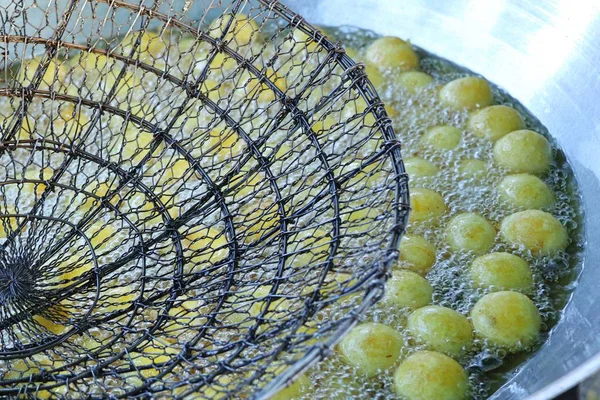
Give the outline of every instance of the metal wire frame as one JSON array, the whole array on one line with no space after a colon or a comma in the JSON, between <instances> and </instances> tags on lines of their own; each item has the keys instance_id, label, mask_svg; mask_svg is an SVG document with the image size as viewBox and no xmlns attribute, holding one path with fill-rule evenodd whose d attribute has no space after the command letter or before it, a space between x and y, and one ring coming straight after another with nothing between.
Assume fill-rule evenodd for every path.
<instances>
[{"instance_id":1,"label":"metal wire frame","mask_svg":"<svg viewBox=\"0 0 600 400\"><path fill-rule=\"evenodd\" d=\"M72 0L52 39L32 38L25 35L3 35L3 42L43 43L48 50L28 87L2 89L0 95L22 98L21 113L16 113L9 129L4 131L1 152L20 147L40 148L37 141L13 141L33 98L43 98L53 101L66 101L96 110L86 131L82 133L78 146L66 146L62 143L44 140L44 145L53 145L50 150L67 152L68 158L45 184L43 192L29 214L5 214L23 220L2 245L2 250L11 243L35 216L52 191L61 186L60 179L71 163L80 158L87 159L109 170L121 178L118 186L100 198L97 208L91 212L38 263L42 264L58 252L75 235L84 232L84 228L105 208L109 208L132 227L136 225L111 204L111 200L126 186L133 185L150 198L165 224L166 230L148 242L138 233L139 245L113 263L100 265L91 245L91 255L96 268L82 280L88 279L88 285L96 284L97 296L100 289L98 281L134 259L142 260L144 275L146 253L151 246L169 237L175 244L177 265L173 285L168 291L156 293L152 298L161 298L168 294L173 301L192 283L202 276L184 280L183 268L184 248L178 229L203 212L213 197L221 210L229 238L236 238L235 226L223 192L195 158L169 134L191 99L199 99L217 115L246 142L250 151L240 167L251 158L258 160L259 169L265 172L277 202L280 225L263 234L258 242L247 245L228 240L229 258L221 264L228 267L228 279L219 302L208 317L208 321L191 342L192 347L216 322L216 317L232 288L239 257L266 241L279 241L280 254L287 254L289 236L288 223L313 209L321 201L331 195L334 212L332 241L327 262L321 272L318 285L322 284L333 266L333 259L338 250L341 225L338 193L342 185L358 175L367 167L385 158L391 160L395 184L394 224L391 230L387 255L372 265L370 273L363 276L352 290L365 289L364 300L328 333L328 338L314 345L298 360L253 396L265 399L317 360L325 356L331 347L355 322L357 317L380 296L389 266L397 256L398 241L407 222L408 188L398 142L378 96L362 70L344 52L340 45L331 43L326 37L300 17L275 1L259 1L262 7L289 22L291 26L309 35L328 55L312 72L308 80L293 99L281 90L254 65L226 44L226 39L236 14L245 2L241 0L233 2L230 18L220 37L216 39L192 26L157 11L158 2L151 8L119 1L109 1L111 7L127 8L141 16L147 16L141 31L146 30L151 19L158 19L212 45L204 70L192 83L134 58L141 41L141 32L127 56L65 42L60 40L79 1ZM278 129L283 120L290 114L299 130L308 137L326 171L328 188L315 195L307 204L290 215L286 215L285 203L268 160L262 155L260 148L264 143L254 142L235 119L199 89L207 78L209 66L218 53L224 53L268 87L283 106L276 115L265 139ZM312 110L312 115L352 89L357 90L366 101L385 140L383 147L353 170L336 177L309 121L309 116L297 107L298 100L330 62L344 69L348 85L341 85ZM102 102L38 89L42 78L61 46L107 55L125 63L111 89ZM188 211L176 219L172 218L162 200L140 181L138 173L164 142L188 162L211 189ZM175 115L163 130L158 125L109 104L130 65L155 74L185 90L187 97L176 109ZM152 133L151 149L137 166L127 171L111 162L85 152L82 147L104 112L118 115ZM0 359L16 359L46 350L90 328L83 322L77 329L42 345L14 352L0 352ZM255 319L262 320L284 279L286 256L281 256L263 310ZM210 375L189 380L190 392L199 390L228 369L221 367ZM143 285L133 306L111 316L131 314L127 327L132 323L144 293ZM165 318L159 317L145 335L136 340L129 348L134 349L165 323ZM122 396L140 395L151 389L152 382L147 382ZM270 360L277 360L285 351L290 342L285 342L269 354ZM317 289L307 301L307 306L322 300L323 296ZM312 315L307 313L298 319L291 331L295 331ZM98 366L106 366L123 356L125 349ZM259 323L248 329L248 338L256 339ZM166 376L178 363L171 363L155 379ZM3 387L0 392L10 396L21 389ZM27 311L31 316L43 311L44 304ZM173 302L166 302L161 316L168 315ZM233 358L249 346L247 342L238 346ZM86 371L71 380L94 375L95 371ZM63 292L52 300L59 302L71 293ZM227 182L238 168L234 168L221 180ZM95 352L108 348L118 341L117 337ZM260 369L248 380L253 381L259 379ZM180 361L185 359L183 353L176 357ZM7 319L3 324L15 322Z\"/></svg>"}]
</instances>

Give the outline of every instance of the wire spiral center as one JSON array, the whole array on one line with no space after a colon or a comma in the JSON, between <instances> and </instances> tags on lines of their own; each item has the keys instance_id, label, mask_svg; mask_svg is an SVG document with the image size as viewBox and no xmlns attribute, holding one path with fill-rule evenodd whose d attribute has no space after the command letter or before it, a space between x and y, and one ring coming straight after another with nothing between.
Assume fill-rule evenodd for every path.
<instances>
[{"instance_id":1,"label":"wire spiral center","mask_svg":"<svg viewBox=\"0 0 600 400\"><path fill-rule=\"evenodd\" d=\"M34 293L34 288L36 279L36 275L31 262L27 256L22 254L18 254L14 256L6 255L0 258L0 304L4 305L9 303L16 302L30 298Z\"/></svg>"}]
</instances>

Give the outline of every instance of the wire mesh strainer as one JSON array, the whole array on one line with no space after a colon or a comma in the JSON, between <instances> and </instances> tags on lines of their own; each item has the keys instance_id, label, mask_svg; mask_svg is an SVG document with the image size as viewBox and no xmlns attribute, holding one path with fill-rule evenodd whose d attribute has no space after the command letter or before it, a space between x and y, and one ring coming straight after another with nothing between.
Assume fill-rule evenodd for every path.
<instances>
[{"instance_id":1,"label":"wire mesh strainer","mask_svg":"<svg viewBox=\"0 0 600 400\"><path fill-rule=\"evenodd\" d=\"M340 47L276 1L139 1L25 0L0 6L2 53L0 180L0 395L9 397L72 398L102 397L215 398L267 397L312 363L327 354L329 348L381 294L389 264L396 259L398 242L407 218L408 191L399 146L382 104L364 73Z\"/></svg>"}]
</instances>

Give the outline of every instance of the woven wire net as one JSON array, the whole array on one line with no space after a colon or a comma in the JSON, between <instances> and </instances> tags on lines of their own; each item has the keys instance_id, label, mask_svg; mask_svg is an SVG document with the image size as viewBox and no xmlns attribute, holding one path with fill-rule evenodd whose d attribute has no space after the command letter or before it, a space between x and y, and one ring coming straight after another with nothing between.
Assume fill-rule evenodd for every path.
<instances>
[{"instance_id":1,"label":"woven wire net","mask_svg":"<svg viewBox=\"0 0 600 400\"><path fill-rule=\"evenodd\" d=\"M273 393L321 357L380 295L389 265L397 256L397 245L407 217L407 183L398 145L384 108L362 70L341 49L299 17L274 1L130 1L25 0L1 5L0 168L0 397L50 398L125 397L189 398L263 397Z\"/></svg>"}]
</instances>

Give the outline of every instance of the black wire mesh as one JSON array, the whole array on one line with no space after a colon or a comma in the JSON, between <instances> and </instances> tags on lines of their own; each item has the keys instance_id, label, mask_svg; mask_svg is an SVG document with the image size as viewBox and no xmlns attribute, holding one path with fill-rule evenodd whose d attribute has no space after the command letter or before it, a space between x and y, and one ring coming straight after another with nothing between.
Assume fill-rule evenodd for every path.
<instances>
[{"instance_id":1,"label":"black wire mesh","mask_svg":"<svg viewBox=\"0 0 600 400\"><path fill-rule=\"evenodd\" d=\"M124 1L27 0L1 5L0 168L0 396L42 398L133 397L184 398L267 397L324 355L364 310L380 297L389 264L397 258L397 245L407 220L408 190L399 145L378 96L360 67L345 54L343 49L276 1Z\"/></svg>"}]
</instances>

